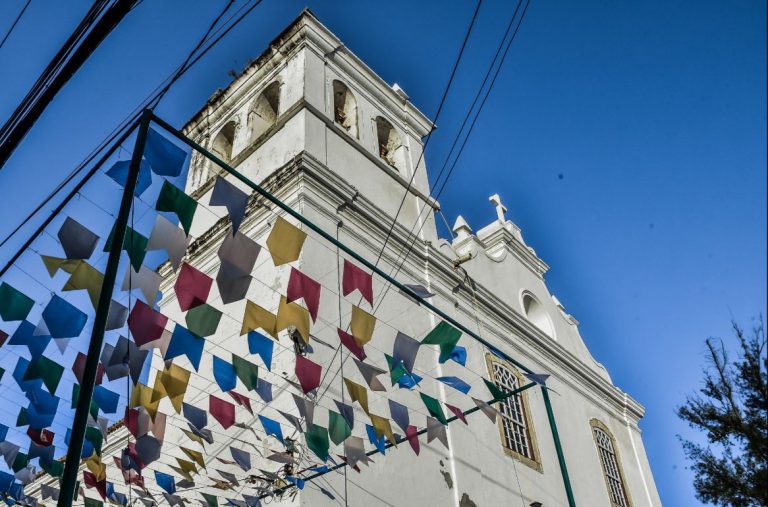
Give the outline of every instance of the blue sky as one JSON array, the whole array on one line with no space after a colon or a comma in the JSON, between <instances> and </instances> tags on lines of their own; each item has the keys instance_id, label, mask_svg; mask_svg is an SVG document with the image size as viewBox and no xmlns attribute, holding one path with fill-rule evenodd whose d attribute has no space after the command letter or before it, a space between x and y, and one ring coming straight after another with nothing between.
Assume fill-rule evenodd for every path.
<instances>
[{"instance_id":1,"label":"blue sky","mask_svg":"<svg viewBox=\"0 0 768 507\"><path fill-rule=\"evenodd\" d=\"M528 242L552 268L546 277L551 290L580 322L581 333L594 356L608 367L616 384L646 405L647 415L640 425L662 499L667 505L698 506L676 434L690 435L673 410L700 383L705 337L728 336L731 317L748 326L752 317L766 311L766 189L765 2L577 2L533 2L477 127L440 202L449 220L461 213L476 230L496 216L486 197L499 192ZM116 30L61 93L0 174L0 238L10 229L182 60L222 6L222 2L145 0ZM388 82L398 82L427 115L433 116L473 8L469 2L306 2L326 25ZM176 85L156 111L177 126L196 111L213 90L230 82L229 71L238 71L300 12L304 2L267 0ZM0 119L7 117L91 3L35 0L0 53ZM514 7L511 2L487 1L426 156L433 175L439 168ZM23 4L22 0L0 2L0 33L4 31Z\"/></svg>"}]
</instances>

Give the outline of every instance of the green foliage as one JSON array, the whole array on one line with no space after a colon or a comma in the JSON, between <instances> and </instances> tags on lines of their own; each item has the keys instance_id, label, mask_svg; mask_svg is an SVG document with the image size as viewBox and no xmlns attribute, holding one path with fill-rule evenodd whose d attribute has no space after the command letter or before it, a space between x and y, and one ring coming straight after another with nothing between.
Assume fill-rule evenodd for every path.
<instances>
[{"instance_id":1,"label":"green foliage","mask_svg":"<svg viewBox=\"0 0 768 507\"><path fill-rule=\"evenodd\" d=\"M733 328L739 346L737 359L732 362L722 340L706 339L708 367L704 372L704 384L698 393L687 397L685 403L677 409L678 416L693 428L702 431L708 441L707 445L701 445L681 438L684 451L695 474L694 486L699 500L717 505L739 507L768 506L768 362L764 324L761 318L748 337L734 321Z\"/></svg>"}]
</instances>

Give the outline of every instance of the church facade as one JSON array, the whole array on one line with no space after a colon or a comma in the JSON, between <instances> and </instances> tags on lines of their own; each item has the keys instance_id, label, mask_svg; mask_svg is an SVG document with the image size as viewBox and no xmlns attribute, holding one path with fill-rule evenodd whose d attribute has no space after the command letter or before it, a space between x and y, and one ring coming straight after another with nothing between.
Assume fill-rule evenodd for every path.
<instances>
[{"instance_id":1,"label":"church facade","mask_svg":"<svg viewBox=\"0 0 768 507\"><path fill-rule=\"evenodd\" d=\"M489 398L481 378L491 379L503 390L513 390L529 382L520 369L493 352L495 348L537 372L550 375L547 383L573 497L579 506L641 507L661 505L639 427L644 407L613 384L607 370L591 356L579 333L578 323L546 288L547 265L524 240L521 231L508 217L499 196L492 196L487 210L497 218L475 231L461 216L456 220L451 241L438 237L435 218L439 205L430 195L422 141L434 126L399 86L387 84L309 12L305 11L227 88L217 92L183 129L184 134L401 282L426 287L432 303L494 345L491 349L465 335L459 343L466 349L465 365L438 361L438 350L421 350L415 368L426 373L422 387L442 403L468 408L466 396L430 378L462 377L480 400ZM447 425L443 440L421 438L418 457L406 441L365 463L329 472L271 501L283 505L568 506L565 484L541 388L535 387L500 402L494 423L480 411ZM367 353L371 362L385 369L398 331L421 340L440 320L374 275L374 305L341 296L340 278L346 256L333 245L310 233L295 267L318 282L327 294L312 325L309 357L327 373L313 402L315 424L328 427L327 413L337 400L355 406L353 435L364 437L368 414L390 415L387 395L370 390L366 410L351 400L343 378L366 384L336 333L348 325L353 304L375 314L377 325ZM284 467L267 457L280 446L260 429L259 413L287 424L279 413L296 414L295 353L289 335L280 333L270 371L259 369L259 378L272 384L271 401L254 405L255 416L238 408L238 427L213 430L213 443L191 442L184 419L163 399L160 410L168 414L162 456L155 466L174 474L175 457L190 459L180 447L205 450L207 468L192 477L197 486L176 493L185 500L201 501L200 491L223 497L255 494L250 480L232 463L231 446L251 452L254 477ZM193 152L185 191L200 203L185 261L214 279L220 267L219 248L232 228L225 209L210 204L217 175L246 191L250 190L207 158ZM275 313L288 284L288 267L275 267L263 251L256 262L246 298ZM245 301L224 305L214 285L211 303L225 308L216 335L208 338L212 355L250 354L240 326ZM238 231L262 246L281 211L258 197L251 200ZM208 409L206 397L221 394L213 380L211 357L204 355L200 368L190 379L184 402ZM174 321L185 322L174 292L173 269L164 266L160 309ZM425 406L410 390L397 399L410 410L411 424L424 428ZM118 454L130 438L125 428L116 428L104 451ZM164 363L156 351L148 385ZM146 477L147 490L159 492L151 474ZM341 450L332 447L331 457L342 463ZM107 463L109 475L121 476L113 463ZM382 375L389 393L396 391Z\"/></svg>"}]
</instances>

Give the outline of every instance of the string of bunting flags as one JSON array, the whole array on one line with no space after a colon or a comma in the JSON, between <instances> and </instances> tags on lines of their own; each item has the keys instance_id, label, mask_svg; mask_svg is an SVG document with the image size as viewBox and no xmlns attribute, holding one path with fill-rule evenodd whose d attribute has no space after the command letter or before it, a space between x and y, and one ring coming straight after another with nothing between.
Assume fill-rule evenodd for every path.
<instances>
[{"instance_id":1,"label":"string of bunting flags","mask_svg":"<svg viewBox=\"0 0 768 507\"><path fill-rule=\"evenodd\" d=\"M307 480L344 465L358 472L372 461L371 455L406 442L416 456L421 452L420 435L449 447L446 426L455 419L469 425L466 414L480 410L494 423L501 414L492 404L511 395L467 367L469 348L459 344L463 332L442 319L416 339L374 315L374 276L349 259L334 257L336 265L314 277L300 262L310 235L275 212L263 244L254 240L249 215L254 199L238 185L216 175L206 205L173 183L185 174L189 154L150 127L134 191L134 206L147 205L147 215L127 227L121 246L126 271L111 302L105 328L109 338L102 349L81 457L83 468L77 495L87 507L100 507L105 502L127 506L133 494L148 507L162 499L175 506L194 498L211 507L260 505L260 498L304 487ZM106 224L101 235L74 216L66 216L52 236L60 250L40 252L38 265L48 277L49 294L34 294L19 282L0 282L0 365L15 361L9 374L0 366L0 380L19 408L14 420L0 423L0 450L8 471L0 469L0 492L9 504L34 505L60 499L57 481L63 473L62 453L70 442L71 408L78 400L86 359L82 349L104 284L103 256L113 245L116 227ZM205 230L193 237L201 215L227 217L227 226L218 236ZM130 164L122 159L103 173L111 184L124 188ZM337 349L345 352L357 371L345 372L333 362ZM456 403L441 402L426 385L449 387ZM421 299L436 296L415 282L406 286ZM361 297L343 316L339 301L351 296ZM214 256L190 255L212 245L218 241ZM547 375L527 374L531 383L544 385ZM429 347L435 352L421 359L430 366L419 368L419 354ZM489 395L477 394L475 378L480 379ZM125 444L106 446L108 436ZM242 409L251 417L247 422L237 415ZM408 311L426 311L413 303ZM259 401L237 390L256 393ZM260 276L265 269L274 277Z\"/></svg>"}]
</instances>

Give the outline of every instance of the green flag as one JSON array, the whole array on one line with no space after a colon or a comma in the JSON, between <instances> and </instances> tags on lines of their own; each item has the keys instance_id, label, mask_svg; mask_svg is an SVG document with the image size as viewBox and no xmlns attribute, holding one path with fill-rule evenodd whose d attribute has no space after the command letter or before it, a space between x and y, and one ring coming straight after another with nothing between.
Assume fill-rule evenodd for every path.
<instances>
[{"instance_id":1,"label":"green flag","mask_svg":"<svg viewBox=\"0 0 768 507\"><path fill-rule=\"evenodd\" d=\"M449 424L443 412L440 404L438 400L432 397L420 392L421 398L429 412L433 416L440 422L444 425Z\"/></svg>"},{"instance_id":2,"label":"green flag","mask_svg":"<svg viewBox=\"0 0 768 507\"><path fill-rule=\"evenodd\" d=\"M84 497L84 506L87 507L103 507L103 502L99 500L87 497Z\"/></svg>"},{"instance_id":3,"label":"green flag","mask_svg":"<svg viewBox=\"0 0 768 507\"><path fill-rule=\"evenodd\" d=\"M74 385L73 383L71 408L74 409L77 407L77 402L79 397L80 391L80 385L76 383ZM95 401L91 400L89 411L90 415L96 420L98 416L99 408Z\"/></svg>"},{"instance_id":4,"label":"green flag","mask_svg":"<svg viewBox=\"0 0 768 507\"><path fill-rule=\"evenodd\" d=\"M506 397L506 393L497 386L492 382L484 378L483 380L487 387L489 391L492 395L494 400L498 400Z\"/></svg>"},{"instance_id":5,"label":"green flag","mask_svg":"<svg viewBox=\"0 0 768 507\"><path fill-rule=\"evenodd\" d=\"M218 501L217 497L211 494L205 493L201 493L209 507L218 507Z\"/></svg>"},{"instance_id":6,"label":"green flag","mask_svg":"<svg viewBox=\"0 0 768 507\"><path fill-rule=\"evenodd\" d=\"M60 461L56 460L51 460L50 462L46 462L44 459L40 459L39 462L40 467L46 472L53 477L62 477L64 468L64 463Z\"/></svg>"},{"instance_id":7,"label":"green flag","mask_svg":"<svg viewBox=\"0 0 768 507\"><path fill-rule=\"evenodd\" d=\"M85 439L90 442L93 446L95 451L100 456L103 442L103 436L100 429L96 427L91 426L86 428L85 435Z\"/></svg>"},{"instance_id":8,"label":"green flag","mask_svg":"<svg viewBox=\"0 0 768 507\"><path fill-rule=\"evenodd\" d=\"M422 345L440 345L440 362L444 362L448 360L462 333L457 329L444 321L441 321L421 342Z\"/></svg>"},{"instance_id":9,"label":"green flag","mask_svg":"<svg viewBox=\"0 0 768 507\"><path fill-rule=\"evenodd\" d=\"M126 227L122 248L127 252L134 271L139 272L146 254L146 249L148 242L148 238L140 234L130 227ZM105 243L104 252L110 251L112 245L115 229L114 225Z\"/></svg>"},{"instance_id":10,"label":"green flag","mask_svg":"<svg viewBox=\"0 0 768 507\"><path fill-rule=\"evenodd\" d=\"M223 313L205 302L189 310L185 317L188 330L198 336L203 337L211 336L215 333Z\"/></svg>"},{"instance_id":11,"label":"green flag","mask_svg":"<svg viewBox=\"0 0 768 507\"><path fill-rule=\"evenodd\" d=\"M238 378L241 380L248 390L255 390L258 383L258 366L234 354L232 356L232 365Z\"/></svg>"},{"instance_id":12,"label":"green flag","mask_svg":"<svg viewBox=\"0 0 768 507\"><path fill-rule=\"evenodd\" d=\"M328 430L331 440L334 444L338 445L351 435L351 429L345 418L340 414L332 410L329 410L329 426Z\"/></svg>"},{"instance_id":13,"label":"green flag","mask_svg":"<svg viewBox=\"0 0 768 507\"><path fill-rule=\"evenodd\" d=\"M329 441L328 433L326 428L313 424L308 429L305 433L305 437L307 446L311 450L322 460L325 461L328 459Z\"/></svg>"},{"instance_id":14,"label":"green flag","mask_svg":"<svg viewBox=\"0 0 768 507\"><path fill-rule=\"evenodd\" d=\"M64 367L53 361L43 356L40 356L32 361L28 367L23 377L24 381L36 379L42 379L51 394L55 394L57 388L64 371Z\"/></svg>"},{"instance_id":15,"label":"green flag","mask_svg":"<svg viewBox=\"0 0 768 507\"><path fill-rule=\"evenodd\" d=\"M17 417L16 424L17 427L25 426L29 424L28 419L28 415L27 408L22 406Z\"/></svg>"},{"instance_id":16,"label":"green flag","mask_svg":"<svg viewBox=\"0 0 768 507\"><path fill-rule=\"evenodd\" d=\"M198 203L183 191L166 180L164 182L156 204L156 211L174 212L177 216L186 234L189 235L192 222Z\"/></svg>"},{"instance_id":17,"label":"green flag","mask_svg":"<svg viewBox=\"0 0 768 507\"><path fill-rule=\"evenodd\" d=\"M24 320L34 306L34 300L24 294L7 283L3 282L0 286L0 318L5 321L13 321Z\"/></svg>"},{"instance_id":18,"label":"green flag","mask_svg":"<svg viewBox=\"0 0 768 507\"><path fill-rule=\"evenodd\" d=\"M11 468L14 472L18 472L26 467L29 461L28 455L22 452L18 452L13 463Z\"/></svg>"},{"instance_id":19,"label":"green flag","mask_svg":"<svg viewBox=\"0 0 768 507\"><path fill-rule=\"evenodd\" d=\"M408 373L402 361L395 366L394 365L394 360L392 356L385 354L385 357L387 361L391 379L392 386L396 385L401 378Z\"/></svg>"}]
</instances>

